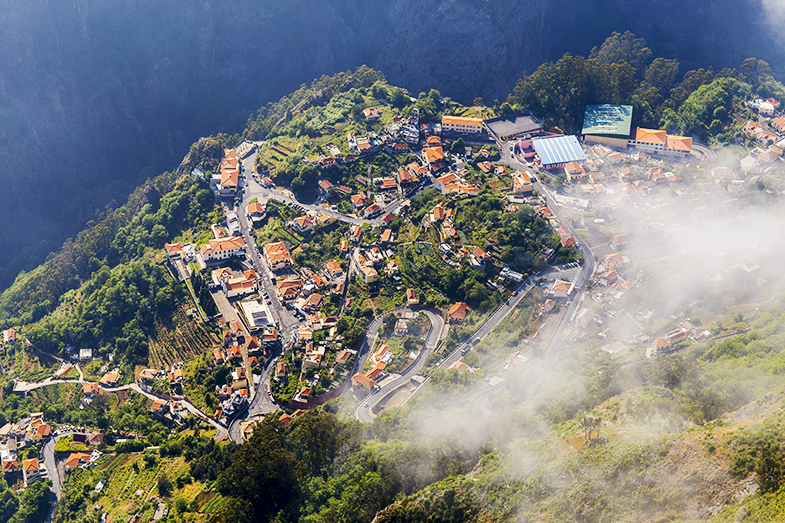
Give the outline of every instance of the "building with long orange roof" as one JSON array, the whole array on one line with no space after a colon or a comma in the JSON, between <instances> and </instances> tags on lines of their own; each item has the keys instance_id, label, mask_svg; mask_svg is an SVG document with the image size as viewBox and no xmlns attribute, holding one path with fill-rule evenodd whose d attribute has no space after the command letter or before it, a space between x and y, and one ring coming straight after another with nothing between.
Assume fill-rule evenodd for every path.
<instances>
[{"instance_id":1,"label":"building with long orange roof","mask_svg":"<svg viewBox=\"0 0 785 523\"><path fill-rule=\"evenodd\" d=\"M648 153L654 153L684 156L690 154L692 150L692 138L672 135L668 135L665 130L656 130L641 128L637 128L635 132L635 137L629 141L629 146Z\"/></svg>"},{"instance_id":2,"label":"building with long orange roof","mask_svg":"<svg viewBox=\"0 0 785 523\"><path fill-rule=\"evenodd\" d=\"M441 122L443 132L474 133L474 134L481 133L483 129L483 120L478 118L451 116L444 115Z\"/></svg>"}]
</instances>

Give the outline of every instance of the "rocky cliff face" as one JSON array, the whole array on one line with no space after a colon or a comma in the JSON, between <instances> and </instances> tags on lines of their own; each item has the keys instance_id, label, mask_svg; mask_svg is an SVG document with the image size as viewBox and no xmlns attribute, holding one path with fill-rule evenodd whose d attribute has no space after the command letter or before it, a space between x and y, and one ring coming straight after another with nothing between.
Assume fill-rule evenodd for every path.
<instances>
[{"instance_id":1,"label":"rocky cliff face","mask_svg":"<svg viewBox=\"0 0 785 523\"><path fill-rule=\"evenodd\" d=\"M113 199L121 201L134 185L162 169L173 167L197 137L221 131L238 131L256 108L317 77L365 64L382 70L391 82L417 92L433 88L464 102L478 97L503 100L523 73L567 51L584 54L615 30L630 30L650 41L656 52L693 64L735 65L751 54L781 64L771 45L760 45L769 35L757 25L762 12L755 0L720 0L704 5L687 5L676 0L633 1L567 0L439 0L431 3L408 0L228 0L171 0L163 3L150 0L5 0L0 25L0 246L7 258L0 266L0 289L23 267L37 261Z\"/></svg>"}]
</instances>

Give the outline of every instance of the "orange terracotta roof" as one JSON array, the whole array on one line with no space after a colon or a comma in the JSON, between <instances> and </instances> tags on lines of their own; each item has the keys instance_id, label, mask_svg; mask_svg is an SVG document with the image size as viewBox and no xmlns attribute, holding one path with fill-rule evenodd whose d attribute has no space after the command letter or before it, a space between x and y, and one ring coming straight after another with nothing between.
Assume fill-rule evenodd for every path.
<instances>
[{"instance_id":1,"label":"orange terracotta roof","mask_svg":"<svg viewBox=\"0 0 785 523\"><path fill-rule=\"evenodd\" d=\"M442 117L442 125L448 124L469 126L480 127L483 125L483 120L476 118L453 116L448 116L446 115Z\"/></svg>"},{"instance_id":2,"label":"orange terracotta roof","mask_svg":"<svg viewBox=\"0 0 785 523\"><path fill-rule=\"evenodd\" d=\"M374 388L378 383L364 374L359 373L352 376L352 381L357 383L363 386L368 389Z\"/></svg>"},{"instance_id":3,"label":"orange terracotta roof","mask_svg":"<svg viewBox=\"0 0 785 523\"><path fill-rule=\"evenodd\" d=\"M688 152L692 151L692 138L688 137L677 136L667 135L667 140L668 148L671 149L681 151Z\"/></svg>"},{"instance_id":4,"label":"orange terracotta roof","mask_svg":"<svg viewBox=\"0 0 785 523\"><path fill-rule=\"evenodd\" d=\"M182 253L184 250L183 246L179 243L176 243L172 244L166 244L165 247L167 253L171 255L176 254Z\"/></svg>"},{"instance_id":5,"label":"orange terracotta roof","mask_svg":"<svg viewBox=\"0 0 785 523\"><path fill-rule=\"evenodd\" d=\"M243 238L240 236L232 236L230 237L226 237L209 240L208 244L201 246L202 253L205 254L241 248L245 245Z\"/></svg>"},{"instance_id":6,"label":"orange terracotta roof","mask_svg":"<svg viewBox=\"0 0 785 523\"><path fill-rule=\"evenodd\" d=\"M665 146L667 143L667 132L663 130L656 130L640 128L637 128L635 141L639 142L652 143Z\"/></svg>"},{"instance_id":7,"label":"orange terracotta roof","mask_svg":"<svg viewBox=\"0 0 785 523\"><path fill-rule=\"evenodd\" d=\"M342 268L341 267L337 262L331 261L332 262L327 262L326 266L328 271L332 274L338 273L339 272L343 272Z\"/></svg>"},{"instance_id":8,"label":"orange terracotta roof","mask_svg":"<svg viewBox=\"0 0 785 523\"><path fill-rule=\"evenodd\" d=\"M119 380L121 374L116 369L112 371L108 372L101 378L100 383L103 384L110 384L115 382Z\"/></svg>"},{"instance_id":9,"label":"orange terracotta roof","mask_svg":"<svg viewBox=\"0 0 785 523\"><path fill-rule=\"evenodd\" d=\"M281 241L267 244L264 245L264 250L269 260L273 263L286 262L291 263L291 257L285 243Z\"/></svg>"},{"instance_id":10,"label":"orange terracotta roof","mask_svg":"<svg viewBox=\"0 0 785 523\"><path fill-rule=\"evenodd\" d=\"M98 383L85 383L83 386L83 393L86 394L98 394L100 391L100 387Z\"/></svg>"},{"instance_id":11,"label":"orange terracotta roof","mask_svg":"<svg viewBox=\"0 0 785 523\"><path fill-rule=\"evenodd\" d=\"M39 462L37 458L28 459L23 461L23 468L25 472L35 472L39 471Z\"/></svg>"},{"instance_id":12,"label":"orange terracotta roof","mask_svg":"<svg viewBox=\"0 0 785 523\"><path fill-rule=\"evenodd\" d=\"M428 164L443 160L445 156L444 150L440 147L430 147L423 149L422 154L423 154L423 158Z\"/></svg>"},{"instance_id":13,"label":"orange terracotta roof","mask_svg":"<svg viewBox=\"0 0 785 523\"><path fill-rule=\"evenodd\" d=\"M457 302L450 307L448 314L449 317L453 319L465 319L471 309L466 303L462 302Z\"/></svg>"}]
</instances>

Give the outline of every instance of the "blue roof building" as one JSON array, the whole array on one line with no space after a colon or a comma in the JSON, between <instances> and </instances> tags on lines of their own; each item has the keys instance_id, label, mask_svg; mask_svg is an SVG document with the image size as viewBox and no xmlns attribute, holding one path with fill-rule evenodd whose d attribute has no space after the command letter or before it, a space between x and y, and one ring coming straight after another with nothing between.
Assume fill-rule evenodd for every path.
<instances>
[{"instance_id":1,"label":"blue roof building","mask_svg":"<svg viewBox=\"0 0 785 523\"><path fill-rule=\"evenodd\" d=\"M534 148L540 158L542 164L545 169L554 169L564 167L567 163L574 162L583 163L587 159L580 144L575 136L555 136L557 137L535 138L532 140Z\"/></svg>"}]
</instances>

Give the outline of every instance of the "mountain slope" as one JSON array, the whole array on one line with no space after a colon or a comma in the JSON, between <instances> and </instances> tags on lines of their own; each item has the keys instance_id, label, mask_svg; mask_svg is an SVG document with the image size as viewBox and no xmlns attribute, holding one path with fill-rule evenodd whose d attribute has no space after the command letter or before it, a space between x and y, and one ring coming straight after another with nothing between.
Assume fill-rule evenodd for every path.
<instances>
[{"instance_id":1,"label":"mountain slope","mask_svg":"<svg viewBox=\"0 0 785 523\"><path fill-rule=\"evenodd\" d=\"M777 42L759 20L766 20L761 5L751 0L723 0L704 7L671 0L622 2L521 0L514 2L462 0L369 2L357 0L322 0L285 2L238 0L228 2L176 0L170 2L97 0L67 2L6 0L0 25L0 155L0 246L7 258L0 268L0 289L8 284L20 268L33 267L112 200L123 201L135 185L163 169L176 165L194 139L214 131L238 132L255 109L316 77L366 64L382 70L391 82L409 88L413 93L432 88L462 101L504 99L522 74L567 51L586 54L613 31L630 29L650 41L655 53L680 59L685 67L700 65L735 66L752 53L779 66L783 65Z\"/></svg>"}]
</instances>

